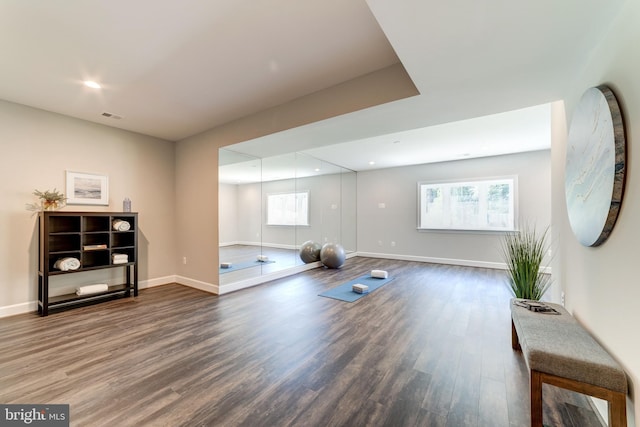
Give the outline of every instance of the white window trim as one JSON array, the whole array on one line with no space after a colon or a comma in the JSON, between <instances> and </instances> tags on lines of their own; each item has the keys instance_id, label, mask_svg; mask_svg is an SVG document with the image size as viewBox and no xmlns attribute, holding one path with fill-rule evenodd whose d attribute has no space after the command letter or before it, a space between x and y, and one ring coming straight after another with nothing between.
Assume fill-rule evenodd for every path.
<instances>
[{"instance_id":1,"label":"white window trim","mask_svg":"<svg viewBox=\"0 0 640 427\"><path fill-rule=\"evenodd\" d=\"M309 226L309 190L305 190L301 191L297 191L274 193L268 193L266 196L266 226L285 226L289 227L302 226ZM304 195L306 202L305 210L299 214L296 210L295 218L291 221L287 221L287 218L282 217L280 218L275 218L271 209L273 198L290 198L292 197L296 199L302 195ZM298 217L302 214L302 218Z\"/></svg>"},{"instance_id":2,"label":"white window trim","mask_svg":"<svg viewBox=\"0 0 640 427\"><path fill-rule=\"evenodd\" d=\"M417 229L421 231L443 231L466 232L512 232L517 230L518 206L518 179L517 175L510 175L508 176L487 177L455 180L429 181L421 181L417 183ZM472 226L468 227L454 226L444 226L440 227L436 226L422 226L422 211L423 207L422 194L422 187L426 185L432 186L441 185L448 188L462 184L472 184L481 182L486 183L494 182L497 181L512 181L512 203L511 208L512 216L510 226L504 227L482 227Z\"/></svg>"}]
</instances>

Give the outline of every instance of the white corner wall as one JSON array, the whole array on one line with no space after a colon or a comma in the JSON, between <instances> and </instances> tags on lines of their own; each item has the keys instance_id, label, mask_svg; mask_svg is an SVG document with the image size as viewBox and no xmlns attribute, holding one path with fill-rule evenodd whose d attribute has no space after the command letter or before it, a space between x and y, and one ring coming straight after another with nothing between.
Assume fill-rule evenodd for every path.
<instances>
[{"instance_id":1,"label":"white corner wall","mask_svg":"<svg viewBox=\"0 0 640 427\"><path fill-rule=\"evenodd\" d=\"M175 243L174 150L173 143L0 100L0 136L3 164L0 170L0 192L2 200L0 207L0 302L0 317L36 310L38 249L37 220L24 206L37 200L32 194L35 189L44 190L56 188L65 192L65 170L104 174L109 176L109 206L67 206L64 211L121 211L124 197L131 198L133 211L139 212L140 233L139 238L139 278L143 285L172 282L175 273L174 254ZM81 281L79 274L68 277Z\"/></svg>"},{"instance_id":2,"label":"white corner wall","mask_svg":"<svg viewBox=\"0 0 640 427\"><path fill-rule=\"evenodd\" d=\"M637 303L640 299L640 289L637 270L640 236L638 221L640 214L640 166L640 151L635 148L635 136L640 134L640 57L637 52L640 35L640 2L628 1L603 42L593 49L591 58L581 73L577 72L573 87L568 88L565 100L567 108L566 120L570 121L573 109L587 88L607 83L614 91L622 108L627 136L627 168L626 185L621 210L615 227L608 240L600 247L590 248L581 246L573 235L567 217L564 191L556 191L552 200L554 227L558 233L562 261L559 265L561 285L566 294L566 305L569 310L624 367L629 379L630 389L628 411L629 425L634 427L636 418L640 412L640 400L635 396L640 383L640 343L636 329L640 322L640 310ZM564 159L566 140L566 133L561 137L554 138L552 147L553 159L552 181L554 188L564 188Z\"/></svg>"},{"instance_id":3,"label":"white corner wall","mask_svg":"<svg viewBox=\"0 0 640 427\"><path fill-rule=\"evenodd\" d=\"M358 173L358 253L366 255L493 268L501 268L504 264L500 254L501 233L475 232L417 231L417 183L421 181L452 181L468 179L514 175L518 176L518 207L519 217L535 224L539 229L550 225L551 217L551 163L551 155L549 150L526 153L386 169Z\"/></svg>"},{"instance_id":4,"label":"white corner wall","mask_svg":"<svg viewBox=\"0 0 640 427\"><path fill-rule=\"evenodd\" d=\"M176 143L176 208L178 233L176 253L179 258L187 257L188 263L177 263L178 282L216 293L218 290L218 267L219 263L218 248L219 234L218 225L220 212L218 206L218 149L237 143L247 141L338 116L416 95L417 91L400 63L311 94L214 128ZM269 149L265 147L266 154L262 157L269 155Z\"/></svg>"},{"instance_id":5,"label":"white corner wall","mask_svg":"<svg viewBox=\"0 0 640 427\"><path fill-rule=\"evenodd\" d=\"M227 245L234 244L239 241L238 234L239 231L238 226L239 222L237 217L242 213L238 211L238 185L230 184L219 184L219 226L218 228L220 245Z\"/></svg>"}]
</instances>

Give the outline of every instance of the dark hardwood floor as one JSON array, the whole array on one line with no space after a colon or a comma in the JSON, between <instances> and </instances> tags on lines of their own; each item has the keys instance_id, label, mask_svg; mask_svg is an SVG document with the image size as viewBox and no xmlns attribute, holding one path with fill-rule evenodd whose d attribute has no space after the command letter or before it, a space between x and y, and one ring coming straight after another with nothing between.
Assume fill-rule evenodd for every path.
<instances>
[{"instance_id":1,"label":"dark hardwood floor","mask_svg":"<svg viewBox=\"0 0 640 427\"><path fill-rule=\"evenodd\" d=\"M339 271L320 268L220 297L178 285L168 285L141 291L139 298L118 300L41 317L29 314L0 319L0 403L70 403L71 425L84 426L529 426L528 375L522 355L511 350L509 296L502 271L353 257ZM584 396L545 386L545 424L555 426L601 426ZM352 304L318 296L322 291L367 273L372 269L386 269L395 280Z\"/></svg>"}]
</instances>

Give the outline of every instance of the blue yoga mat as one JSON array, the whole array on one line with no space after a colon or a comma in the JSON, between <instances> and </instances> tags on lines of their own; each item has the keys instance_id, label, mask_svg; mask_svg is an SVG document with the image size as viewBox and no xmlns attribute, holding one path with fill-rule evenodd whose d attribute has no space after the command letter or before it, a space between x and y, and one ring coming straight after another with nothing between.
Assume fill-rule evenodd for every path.
<instances>
[{"instance_id":1,"label":"blue yoga mat","mask_svg":"<svg viewBox=\"0 0 640 427\"><path fill-rule=\"evenodd\" d=\"M251 261L240 263L233 263L231 267L225 268L219 267L219 274L229 273L235 271L253 267L256 267L265 264L270 264L276 262L271 260L267 261L260 261L254 260L256 261Z\"/></svg>"},{"instance_id":2,"label":"blue yoga mat","mask_svg":"<svg viewBox=\"0 0 640 427\"><path fill-rule=\"evenodd\" d=\"M365 275L351 281L347 282L329 290L319 294L321 296L335 299L348 302L353 302L365 296L391 281L392 277L386 279L378 278L374 278L369 275ZM365 294L360 294L352 291L352 285L358 283L369 286L369 292Z\"/></svg>"}]
</instances>

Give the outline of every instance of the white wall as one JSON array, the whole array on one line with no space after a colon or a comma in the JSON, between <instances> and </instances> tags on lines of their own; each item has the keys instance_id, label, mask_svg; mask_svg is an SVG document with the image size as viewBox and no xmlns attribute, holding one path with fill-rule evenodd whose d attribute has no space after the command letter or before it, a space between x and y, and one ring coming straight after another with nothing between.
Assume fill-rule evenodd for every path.
<instances>
[{"instance_id":1,"label":"white wall","mask_svg":"<svg viewBox=\"0 0 640 427\"><path fill-rule=\"evenodd\" d=\"M250 184L237 185L234 193L225 188L229 185L220 185L220 205L237 203L236 216L227 223L227 217L220 217L221 243L235 241L245 244L260 244L273 247L294 248L308 240L312 240L322 244L328 242L339 243L348 251L356 251L355 207L356 189L355 173L344 173ZM309 226L290 227L266 225L266 213L264 207L265 196L270 193L294 192L295 191L309 191ZM223 231L233 226L234 222L238 224L235 238L222 240Z\"/></svg>"},{"instance_id":2,"label":"white wall","mask_svg":"<svg viewBox=\"0 0 640 427\"><path fill-rule=\"evenodd\" d=\"M65 170L109 175L109 206L68 206L63 210L84 211L121 211L124 197L131 198L133 211L139 212L140 235L139 278L145 284L155 284L172 279L175 272L174 255L175 241L174 144L169 142L7 102L0 100L0 141L3 161L0 170L0 292L0 317L36 309L38 244L36 230L37 218L24 208L27 203L35 202L34 189L44 190L56 188L65 192ZM84 280L83 273L67 277L72 281Z\"/></svg>"},{"instance_id":3,"label":"white wall","mask_svg":"<svg viewBox=\"0 0 640 427\"><path fill-rule=\"evenodd\" d=\"M218 149L228 146L352 112L416 95L415 87L400 64L392 66L294 100L290 102L220 126L176 143L176 189L177 223L181 227L177 239L177 253L179 258L187 256L188 264L178 263L177 272L179 280L183 283L213 292L217 291L219 257L218 252L219 233L218 228ZM260 157L272 155L267 146Z\"/></svg>"},{"instance_id":4,"label":"white wall","mask_svg":"<svg viewBox=\"0 0 640 427\"><path fill-rule=\"evenodd\" d=\"M504 262L500 253L501 233L483 232L417 231L417 182L422 181L441 181L503 176L518 176L518 207L519 217L536 225L542 230L551 224L551 150L526 153L378 170L347 174L346 179L356 181L357 189L342 195L342 205L346 215L353 218L351 224L356 224L357 236L352 225L347 225L342 233L342 245L348 250L357 250L360 255L497 268L503 268ZM319 177L285 180L237 186L234 192L220 185L220 205L238 203L236 220L226 224L221 212L220 221L221 236L236 224L237 235L222 242L262 243L268 246L289 247L311 239L322 243L341 240L336 234L340 227L332 222L330 205L340 205L339 182L326 185L327 178L340 179L340 174ZM297 231L290 227L265 227L264 194L309 189L311 205L310 227L300 227ZM555 294L553 286L545 300ZM379 203L384 203L385 209L379 208Z\"/></svg>"},{"instance_id":5,"label":"white wall","mask_svg":"<svg viewBox=\"0 0 640 427\"><path fill-rule=\"evenodd\" d=\"M626 186L622 205L616 225L609 239L601 247L589 248L581 246L573 235L568 220L564 195L564 191L556 191L552 200L554 228L559 237L561 262L558 266L563 288L566 293L566 306L620 362L627 372L631 385L629 406L630 426L635 425L633 420L640 412L640 400L635 396L640 383L640 345L637 328L640 322L638 270L640 233L640 200L637 196L640 192L640 151L635 148L635 136L640 134L640 59L637 50L640 39L640 1L627 1L617 21L613 23L607 38L593 50L591 58L581 73L577 70L574 86L568 89L565 99L567 110L567 121L571 118L573 109L586 89L603 83L607 84L615 91L622 108L627 134L627 167ZM566 133L559 132L552 145L553 158L552 181L554 188L564 188L564 161L566 141ZM556 123L557 128L565 127L566 123Z\"/></svg>"},{"instance_id":6,"label":"white wall","mask_svg":"<svg viewBox=\"0 0 640 427\"><path fill-rule=\"evenodd\" d=\"M238 241L238 190L237 192L238 186L233 184L219 184L219 233L220 245L233 244Z\"/></svg>"},{"instance_id":7,"label":"white wall","mask_svg":"<svg viewBox=\"0 0 640 427\"><path fill-rule=\"evenodd\" d=\"M500 254L500 233L428 231L417 231L417 182L422 181L450 181L488 177L518 175L518 210L521 218L543 229L551 224L551 209L550 150L518 154L378 170L358 173L358 253L364 254L467 265L491 267L499 267L504 264Z\"/></svg>"},{"instance_id":8,"label":"white wall","mask_svg":"<svg viewBox=\"0 0 640 427\"><path fill-rule=\"evenodd\" d=\"M245 185L239 185L237 189L237 199L238 223L243 225L238 227L237 241L247 244L259 244L263 240L262 231L262 183L253 183ZM293 244L289 241L288 244ZM220 220L222 225L222 218Z\"/></svg>"}]
</instances>

